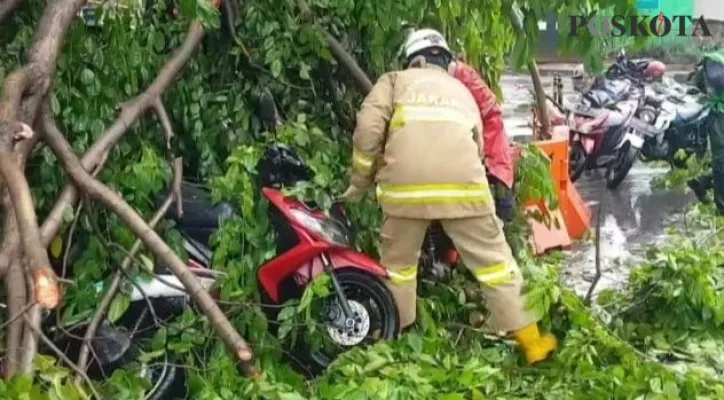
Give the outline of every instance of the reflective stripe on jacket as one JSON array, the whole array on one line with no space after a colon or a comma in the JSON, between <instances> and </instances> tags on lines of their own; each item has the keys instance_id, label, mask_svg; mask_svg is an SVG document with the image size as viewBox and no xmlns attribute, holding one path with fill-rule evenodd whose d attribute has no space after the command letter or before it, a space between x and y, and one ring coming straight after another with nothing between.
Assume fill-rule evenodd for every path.
<instances>
[{"instance_id":1,"label":"reflective stripe on jacket","mask_svg":"<svg viewBox=\"0 0 724 400\"><path fill-rule=\"evenodd\" d=\"M376 194L385 214L402 218L437 219L460 218L487 215L494 212L493 199L487 182L485 168L480 161L482 123L475 101L467 88L441 68L429 65L422 68L412 68L382 75L365 99L357 116L357 125L353 137L352 184L363 189L377 183Z\"/></svg>"},{"instance_id":2,"label":"reflective stripe on jacket","mask_svg":"<svg viewBox=\"0 0 724 400\"><path fill-rule=\"evenodd\" d=\"M489 173L506 185L509 189L513 187L514 177L514 166L512 156L512 147L504 129L502 112L494 93L488 87L478 72L473 68L459 61L451 62L448 72L466 86L473 96L477 104L483 125L483 151L482 156Z\"/></svg>"}]
</instances>

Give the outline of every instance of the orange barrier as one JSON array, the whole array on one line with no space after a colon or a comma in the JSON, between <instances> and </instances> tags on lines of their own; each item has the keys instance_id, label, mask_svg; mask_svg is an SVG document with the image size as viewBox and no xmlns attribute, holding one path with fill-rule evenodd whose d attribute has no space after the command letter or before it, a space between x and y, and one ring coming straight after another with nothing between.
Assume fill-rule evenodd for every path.
<instances>
[{"instance_id":1,"label":"orange barrier","mask_svg":"<svg viewBox=\"0 0 724 400\"><path fill-rule=\"evenodd\" d=\"M568 177L568 134L567 127L563 126L553 128L553 139L533 143L546 154L551 161L551 174L555 184L558 195L559 206L556 210L552 210L542 201L530 202L524 206L526 211L532 214L527 220L532 230L532 235L530 239L536 254L541 254L549 250L569 247L574 239L582 239L589 230L591 217L590 211ZM548 225L534 216L535 215L551 216L545 219L552 222ZM513 159L517 162L520 156L520 149L514 149Z\"/></svg>"},{"instance_id":2,"label":"orange barrier","mask_svg":"<svg viewBox=\"0 0 724 400\"><path fill-rule=\"evenodd\" d=\"M542 254L550 250L568 248L572 242L565 224L562 222L564 219L560 209L549 210L545 204L537 204L533 205L529 205L525 207L526 211L534 212L538 211L546 213L550 215L552 221L560 221L558 224L554 222L547 226L543 221L539 221L533 217L528 217L528 223L532 230L532 235L530 239L534 249L534 254Z\"/></svg>"},{"instance_id":3,"label":"orange barrier","mask_svg":"<svg viewBox=\"0 0 724 400\"><path fill-rule=\"evenodd\" d=\"M569 156L568 152L569 148L567 138L556 137L552 139L538 142L534 144L548 155L551 160L551 171L556 187L558 194L559 205L569 236L574 239L582 239L586 234L590 227L591 215L589 209L570 180L568 174L568 160Z\"/></svg>"}]
</instances>

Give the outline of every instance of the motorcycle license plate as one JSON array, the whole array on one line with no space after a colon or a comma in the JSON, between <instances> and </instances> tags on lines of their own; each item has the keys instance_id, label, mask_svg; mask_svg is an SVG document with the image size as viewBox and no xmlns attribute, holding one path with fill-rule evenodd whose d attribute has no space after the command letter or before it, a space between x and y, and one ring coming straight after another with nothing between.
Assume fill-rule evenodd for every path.
<instances>
[{"instance_id":1,"label":"motorcycle license plate","mask_svg":"<svg viewBox=\"0 0 724 400\"><path fill-rule=\"evenodd\" d=\"M644 143L644 139L635 133L633 132L627 132L624 139L630 142L632 147L640 149L643 145Z\"/></svg>"}]
</instances>

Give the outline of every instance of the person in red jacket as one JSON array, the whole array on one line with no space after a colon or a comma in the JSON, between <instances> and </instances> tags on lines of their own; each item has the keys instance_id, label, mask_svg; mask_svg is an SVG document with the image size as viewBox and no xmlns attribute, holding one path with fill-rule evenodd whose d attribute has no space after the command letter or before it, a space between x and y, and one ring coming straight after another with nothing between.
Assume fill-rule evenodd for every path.
<instances>
[{"instance_id":1,"label":"person in red jacket","mask_svg":"<svg viewBox=\"0 0 724 400\"><path fill-rule=\"evenodd\" d=\"M482 155L489 175L489 180L491 188L494 192L497 213L500 219L507 223L511 220L514 207L513 189L514 179L513 149L506 134L503 122L502 111L495 95L485 82L477 70L467 64L459 57L457 60L451 61L448 67L448 72L466 86L472 94L479 108L484 131Z\"/></svg>"}]
</instances>

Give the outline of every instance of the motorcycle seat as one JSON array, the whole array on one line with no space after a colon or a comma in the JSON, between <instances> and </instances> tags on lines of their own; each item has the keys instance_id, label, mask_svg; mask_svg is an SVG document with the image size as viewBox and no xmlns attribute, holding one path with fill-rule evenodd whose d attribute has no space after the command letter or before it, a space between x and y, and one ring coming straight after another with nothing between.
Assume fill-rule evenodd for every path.
<instances>
[{"instance_id":1,"label":"motorcycle seat","mask_svg":"<svg viewBox=\"0 0 724 400\"><path fill-rule=\"evenodd\" d=\"M605 90L616 98L621 97L628 90L629 86L626 82L620 81L607 81L604 86L604 90Z\"/></svg>"},{"instance_id":2,"label":"motorcycle seat","mask_svg":"<svg viewBox=\"0 0 724 400\"><path fill-rule=\"evenodd\" d=\"M591 102L591 105L598 107L602 107L608 104L613 102L612 96L606 90L600 89L594 89L585 94L584 93L584 98Z\"/></svg>"},{"instance_id":3,"label":"motorcycle seat","mask_svg":"<svg viewBox=\"0 0 724 400\"><path fill-rule=\"evenodd\" d=\"M685 103L677 106L677 119L687 121L695 119L699 117L704 111L708 109L707 105L703 104L695 103Z\"/></svg>"},{"instance_id":4,"label":"motorcycle seat","mask_svg":"<svg viewBox=\"0 0 724 400\"><path fill-rule=\"evenodd\" d=\"M182 182L181 191L183 215L179 217L176 206L172 205L166 214L166 218L174 220L183 231L184 228L197 229L210 229L215 230L219 225L220 221L233 216L237 213L236 207L230 203L219 203L214 205L211 200L210 192L202 187L193 184L188 182ZM160 207L170 190L165 193L159 194L156 198L156 206Z\"/></svg>"},{"instance_id":5,"label":"motorcycle seat","mask_svg":"<svg viewBox=\"0 0 724 400\"><path fill-rule=\"evenodd\" d=\"M651 105L655 107L660 107L666 99L662 96L652 95L646 95L645 98L645 103Z\"/></svg>"}]
</instances>

